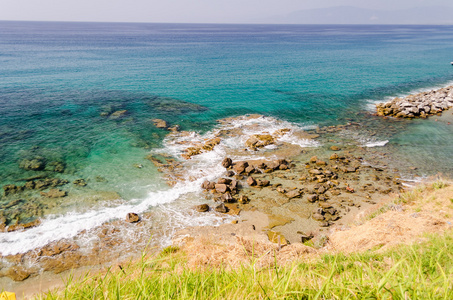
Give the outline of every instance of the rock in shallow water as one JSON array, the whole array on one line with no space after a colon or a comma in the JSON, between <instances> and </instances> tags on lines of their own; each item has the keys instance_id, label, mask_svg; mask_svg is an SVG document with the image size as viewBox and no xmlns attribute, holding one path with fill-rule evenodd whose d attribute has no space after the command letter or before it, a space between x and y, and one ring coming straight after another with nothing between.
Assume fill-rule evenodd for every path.
<instances>
[{"instance_id":1,"label":"rock in shallow water","mask_svg":"<svg viewBox=\"0 0 453 300\"><path fill-rule=\"evenodd\" d=\"M13 194L19 193L23 191L23 187L21 186L17 186L13 184L11 184L3 186L4 191L4 195L7 196Z\"/></svg>"},{"instance_id":2,"label":"rock in shallow water","mask_svg":"<svg viewBox=\"0 0 453 300\"><path fill-rule=\"evenodd\" d=\"M152 119L152 121L157 128L166 129L168 128L168 125L166 121L162 119Z\"/></svg>"},{"instance_id":3,"label":"rock in shallow water","mask_svg":"<svg viewBox=\"0 0 453 300\"><path fill-rule=\"evenodd\" d=\"M205 212L209 211L209 205L205 204L202 204L195 207L195 209L199 212Z\"/></svg>"},{"instance_id":4,"label":"rock in shallow water","mask_svg":"<svg viewBox=\"0 0 453 300\"><path fill-rule=\"evenodd\" d=\"M52 189L47 192L41 192L40 194L45 197L52 198L59 198L67 196L67 193L68 192L57 189Z\"/></svg>"},{"instance_id":5,"label":"rock in shallow water","mask_svg":"<svg viewBox=\"0 0 453 300\"><path fill-rule=\"evenodd\" d=\"M83 179L78 179L74 181L73 184L79 186L83 187L87 185L86 181Z\"/></svg>"},{"instance_id":6,"label":"rock in shallow water","mask_svg":"<svg viewBox=\"0 0 453 300\"><path fill-rule=\"evenodd\" d=\"M215 207L215 211L222 213L227 213L228 211L228 209L223 203Z\"/></svg>"},{"instance_id":7,"label":"rock in shallow water","mask_svg":"<svg viewBox=\"0 0 453 300\"><path fill-rule=\"evenodd\" d=\"M30 160L26 159L22 160L19 165L19 167L25 170L39 171L44 170L46 165L45 163L45 159L42 157L35 157L35 158Z\"/></svg>"},{"instance_id":8,"label":"rock in shallow water","mask_svg":"<svg viewBox=\"0 0 453 300\"><path fill-rule=\"evenodd\" d=\"M227 157L222 161L222 166L225 168L227 168L231 166L232 164L232 159Z\"/></svg>"},{"instance_id":9,"label":"rock in shallow water","mask_svg":"<svg viewBox=\"0 0 453 300\"><path fill-rule=\"evenodd\" d=\"M22 281L26 279L30 276L30 273L26 271L23 267L20 266L16 267L10 268L7 274L8 277L15 281Z\"/></svg>"},{"instance_id":10,"label":"rock in shallow water","mask_svg":"<svg viewBox=\"0 0 453 300\"><path fill-rule=\"evenodd\" d=\"M128 213L126 216L126 222L131 223L136 223L140 221L140 218L138 214L134 213Z\"/></svg>"}]
</instances>

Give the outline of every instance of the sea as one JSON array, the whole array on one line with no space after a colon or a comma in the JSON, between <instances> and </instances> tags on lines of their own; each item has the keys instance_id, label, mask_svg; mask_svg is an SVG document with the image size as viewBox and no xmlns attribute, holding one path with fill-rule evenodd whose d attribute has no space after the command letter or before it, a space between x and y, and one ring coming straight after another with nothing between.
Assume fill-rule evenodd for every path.
<instances>
[{"instance_id":1,"label":"sea","mask_svg":"<svg viewBox=\"0 0 453 300\"><path fill-rule=\"evenodd\" d=\"M424 120L396 120L398 130L385 130L388 119L373 118L374 104L414 93L453 85L453 26L353 25L258 25L37 22L0 21L0 185L24 185L27 181L55 178L69 181L68 185L57 187L68 192L68 197L53 199L42 197L38 191L0 197L0 217L7 226L40 219L40 225L26 230L0 233L0 254L5 255L23 253L63 238L70 238L110 221L123 219L128 212L142 213L151 212L161 216L157 222L168 230L159 238L162 245L168 244L175 229L194 225L216 225L229 220L215 214L189 215L189 207L204 202L199 183L222 174L221 162L225 154L223 147L234 147L237 140L223 140L215 150L190 160L191 176L195 178L169 186L156 166L144 157L163 152L182 162L182 143L168 138L169 131L154 126L152 119L162 119L188 133L187 140L207 139L216 131L244 126L252 121L241 116L259 113L255 134L271 129L294 128L306 130L355 122L366 124L347 136L364 146L385 148L402 169L412 167L418 171L407 180L416 180L441 173L447 177L453 174L453 126L434 117ZM290 141L304 147L323 147L322 143L295 138ZM43 164L36 171L25 166L34 160ZM219 124L218 120L235 116L229 124ZM82 178L86 186L72 183Z\"/></svg>"}]
</instances>

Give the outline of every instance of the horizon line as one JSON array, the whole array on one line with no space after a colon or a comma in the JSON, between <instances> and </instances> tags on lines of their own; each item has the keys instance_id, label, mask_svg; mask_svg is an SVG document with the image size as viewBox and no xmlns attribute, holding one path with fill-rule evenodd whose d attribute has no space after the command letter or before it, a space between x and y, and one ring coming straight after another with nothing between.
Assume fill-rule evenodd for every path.
<instances>
[{"instance_id":1,"label":"horizon line","mask_svg":"<svg viewBox=\"0 0 453 300\"><path fill-rule=\"evenodd\" d=\"M220 23L210 22L161 22L143 21L139 22L129 21L91 21L69 20L0 20L0 22L18 22L53 23L96 23L100 24L104 23L127 24L164 24L187 25L318 25L325 26L329 25L334 26L342 26L346 25L351 26L357 25L358 26L402 26L420 26L424 25L428 26L453 26L453 21L450 23L385 23L266 23L252 22L248 23L244 22L230 22L226 23L218 22Z\"/></svg>"}]
</instances>

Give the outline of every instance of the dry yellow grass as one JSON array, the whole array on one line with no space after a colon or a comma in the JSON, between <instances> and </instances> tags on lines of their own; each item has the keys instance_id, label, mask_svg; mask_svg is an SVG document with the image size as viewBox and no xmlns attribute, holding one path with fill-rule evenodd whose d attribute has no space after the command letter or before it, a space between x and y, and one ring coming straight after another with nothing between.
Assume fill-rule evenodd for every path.
<instances>
[{"instance_id":1,"label":"dry yellow grass","mask_svg":"<svg viewBox=\"0 0 453 300\"><path fill-rule=\"evenodd\" d=\"M388 207L388 211L382 213L358 226L354 226L346 231L337 231L330 235L330 241L326 250L348 253L376 249L384 250L399 244L408 244L416 242L421 242L425 240L424 234L429 233L440 233L452 227L453 219L453 185L440 181L417 187L406 193L398 196Z\"/></svg>"}]
</instances>

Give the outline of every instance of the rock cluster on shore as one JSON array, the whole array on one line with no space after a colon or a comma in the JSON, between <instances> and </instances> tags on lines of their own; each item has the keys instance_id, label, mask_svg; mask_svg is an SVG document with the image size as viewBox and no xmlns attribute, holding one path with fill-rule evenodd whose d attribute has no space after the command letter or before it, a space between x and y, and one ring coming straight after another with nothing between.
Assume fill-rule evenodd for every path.
<instances>
[{"instance_id":1,"label":"rock cluster on shore","mask_svg":"<svg viewBox=\"0 0 453 300\"><path fill-rule=\"evenodd\" d=\"M401 118L417 118L415 117L425 118L431 115L436 114L453 107L453 86L448 87L437 90L410 95L404 98L395 98L389 102L376 104L377 115L382 116L391 116Z\"/></svg>"}]
</instances>

